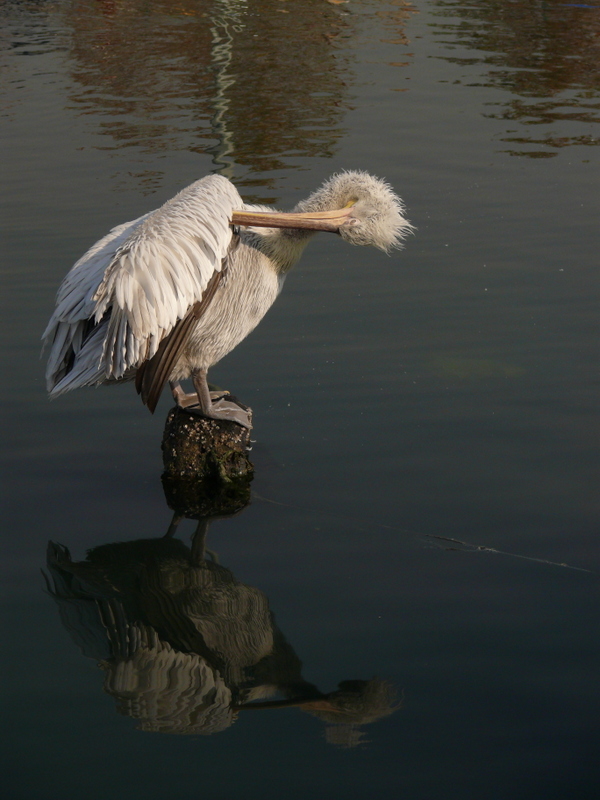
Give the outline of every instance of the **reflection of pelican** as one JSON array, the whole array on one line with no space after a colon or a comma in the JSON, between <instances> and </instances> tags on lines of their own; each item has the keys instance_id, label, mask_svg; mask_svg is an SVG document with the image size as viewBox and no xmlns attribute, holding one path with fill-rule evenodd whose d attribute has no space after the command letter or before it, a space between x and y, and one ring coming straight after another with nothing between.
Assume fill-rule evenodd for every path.
<instances>
[{"instance_id":1,"label":"reflection of pelican","mask_svg":"<svg viewBox=\"0 0 600 800\"><path fill-rule=\"evenodd\" d=\"M360 171L337 174L288 214L269 213L264 207L245 206L235 187L224 177L213 174L191 185L154 212L117 227L88 250L67 275L58 292L56 309L43 336L52 344L46 376L51 397L78 387L134 378L143 401L153 412L167 380L180 406L195 406L204 417L233 420L250 428L249 414L220 394L210 394L206 379L208 368L220 360L253 330L277 297L287 272L297 261L310 237L318 230L336 232L352 244L373 245L385 251L398 245L411 226L402 216L403 204L386 183ZM186 396L178 381L191 377L196 392Z\"/></svg>"},{"instance_id":2,"label":"reflection of pelican","mask_svg":"<svg viewBox=\"0 0 600 800\"><path fill-rule=\"evenodd\" d=\"M59 605L62 622L85 655L97 660L105 673L104 688L116 700L119 712L139 720L142 730L184 734L212 734L230 727L242 710L273 709L296 706L328 723L327 739L346 747L360 742L360 727L395 711L393 689L384 681L341 681L338 690L325 695L303 678L301 661L276 625L266 596L258 589L239 582L228 569L204 557L208 520L201 520L190 549L174 536L177 517L165 537L102 545L91 550L83 562L72 561L68 549L50 542L48 549L49 589ZM277 694L284 699L267 699Z\"/></svg>"}]
</instances>

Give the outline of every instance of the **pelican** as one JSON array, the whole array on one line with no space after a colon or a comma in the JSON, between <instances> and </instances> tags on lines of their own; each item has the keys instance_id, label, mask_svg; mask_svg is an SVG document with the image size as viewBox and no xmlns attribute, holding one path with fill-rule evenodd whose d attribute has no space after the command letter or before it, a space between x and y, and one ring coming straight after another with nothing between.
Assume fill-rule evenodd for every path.
<instances>
[{"instance_id":1,"label":"pelican","mask_svg":"<svg viewBox=\"0 0 600 800\"><path fill-rule=\"evenodd\" d=\"M56 308L42 337L51 348L45 377L51 399L78 387L133 380L143 402L153 414L167 381L177 405L208 418L230 420L250 429L249 413L227 398L227 392L209 392L206 373L253 330L277 298L289 270L297 262L310 238L318 231L332 231L354 245L372 245L386 252L399 246L412 227L404 217L404 204L386 182L361 171L347 171L334 175L290 213L278 213L267 207L245 204L233 184L221 175L210 175L191 184L158 209L116 227L94 245L75 263L58 290ZM192 379L194 393L185 393L180 381Z\"/></svg>"}]
</instances>

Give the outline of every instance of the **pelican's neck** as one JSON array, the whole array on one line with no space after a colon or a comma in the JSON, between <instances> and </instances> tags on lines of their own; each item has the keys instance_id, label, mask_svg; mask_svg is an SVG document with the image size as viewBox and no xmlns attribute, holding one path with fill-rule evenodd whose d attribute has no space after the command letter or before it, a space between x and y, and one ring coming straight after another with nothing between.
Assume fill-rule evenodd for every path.
<instances>
[{"instance_id":1,"label":"pelican's neck","mask_svg":"<svg viewBox=\"0 0 600 800\"><path fill-rule=\"evenodd\" d=\"M285 274L297 263L310 239L314 236L316 232L309 230L274 228L247 228L246 235L248 243L263 253L269 260L278 274Z\"/></svg>"},{"instance_id":2,"label":"pelican's neck","mask_svg":"<svg viewBox=\"0 0 600 800\"><path fill-rule=\"evenodd\" d=\"M285 274L294 266L301 256L307 244L317 231L308 229L272 228L257 228L248 227L246 231L250 243L262 252L271 260L278 274ZM347 203L351 193L345 187L340 192L329 180L307 198L301 201L292 209L292 213L300 213L325 211L341 208ZM251 211L275 211L271 207L248 205L244 210Z\"/></svg>"}]
</instances>

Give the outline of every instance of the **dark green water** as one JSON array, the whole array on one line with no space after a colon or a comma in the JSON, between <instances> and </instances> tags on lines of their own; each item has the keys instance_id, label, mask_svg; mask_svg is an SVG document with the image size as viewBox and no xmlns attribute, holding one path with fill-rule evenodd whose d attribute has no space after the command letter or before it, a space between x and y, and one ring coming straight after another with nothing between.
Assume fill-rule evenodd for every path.
<instances>
[{"instance_id":1,"label":"dark green water","mask_svg":"<svg viewBox=\"0 0 600 800\"><path fill-rule=\"evenodd\" d=\"M147 0L59 1L5 2L0 6L2 61L3 382L4 546L4 798L27 800L130 798L382 798L526 800L597 797L599 622L597 361L600 73L600 6L549 2L327 2L323 0ZM392 258L324 236L312 243L271 312L251 337L215 368L210 377L252 406L255 415L254 502L237 517L212 523L207 540L224 570L212 567L211 578L239 588L226 616L203 611L216 639L252 640L262 659L226 666L172 633L170 651L150 646L148 632L129 630L129 644L112 642L105 588L82 605L54 602L41 575L48 539L60 543L80 562L88 549L118 542L119 580L128 580L132 541L162 537L172 517L162 493L160 442L168 401L151 418L130 386L76 392L48 403L38 345L60 280L75 259L110 227L156 207L188 183L214 170L230 176L245 197L288 208L337 169L362 168L387 178L405 200L417 234ZM297 696L332 697L341 681L371 681L372 712L332 719L315 705L234 711L231 706ZM183 565L195 523L187 520L166 559ZM249 597L262 610L254 630L243 626ZM129 671L128 692L118 692L118 666ZM134 690L144 651L147 686ZM161 561L151 541L149 576Z\"/></svg>"}]
</instances>

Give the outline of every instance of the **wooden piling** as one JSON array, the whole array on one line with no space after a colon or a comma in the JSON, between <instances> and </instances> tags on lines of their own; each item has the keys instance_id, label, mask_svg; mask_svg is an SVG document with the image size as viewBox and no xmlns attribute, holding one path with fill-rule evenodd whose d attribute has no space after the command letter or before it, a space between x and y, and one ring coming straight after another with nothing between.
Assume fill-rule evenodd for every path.
<instances>
[{"instance_id":1,"label":"wooden piling","mask_svg":"<svg viewBox=\"0 0 600 800\"><path fill-rule=\"evenodd\" d=\"M247 454L250 446L250 431L235 422L205 418L175 406L168 414L163 435L162 446L164 472L162 478L163 486L168 504L176 513L186 516L203 516L234 513L248 503L250 498L250 484L255 470Z\"/></svg>"}]
</instances>

